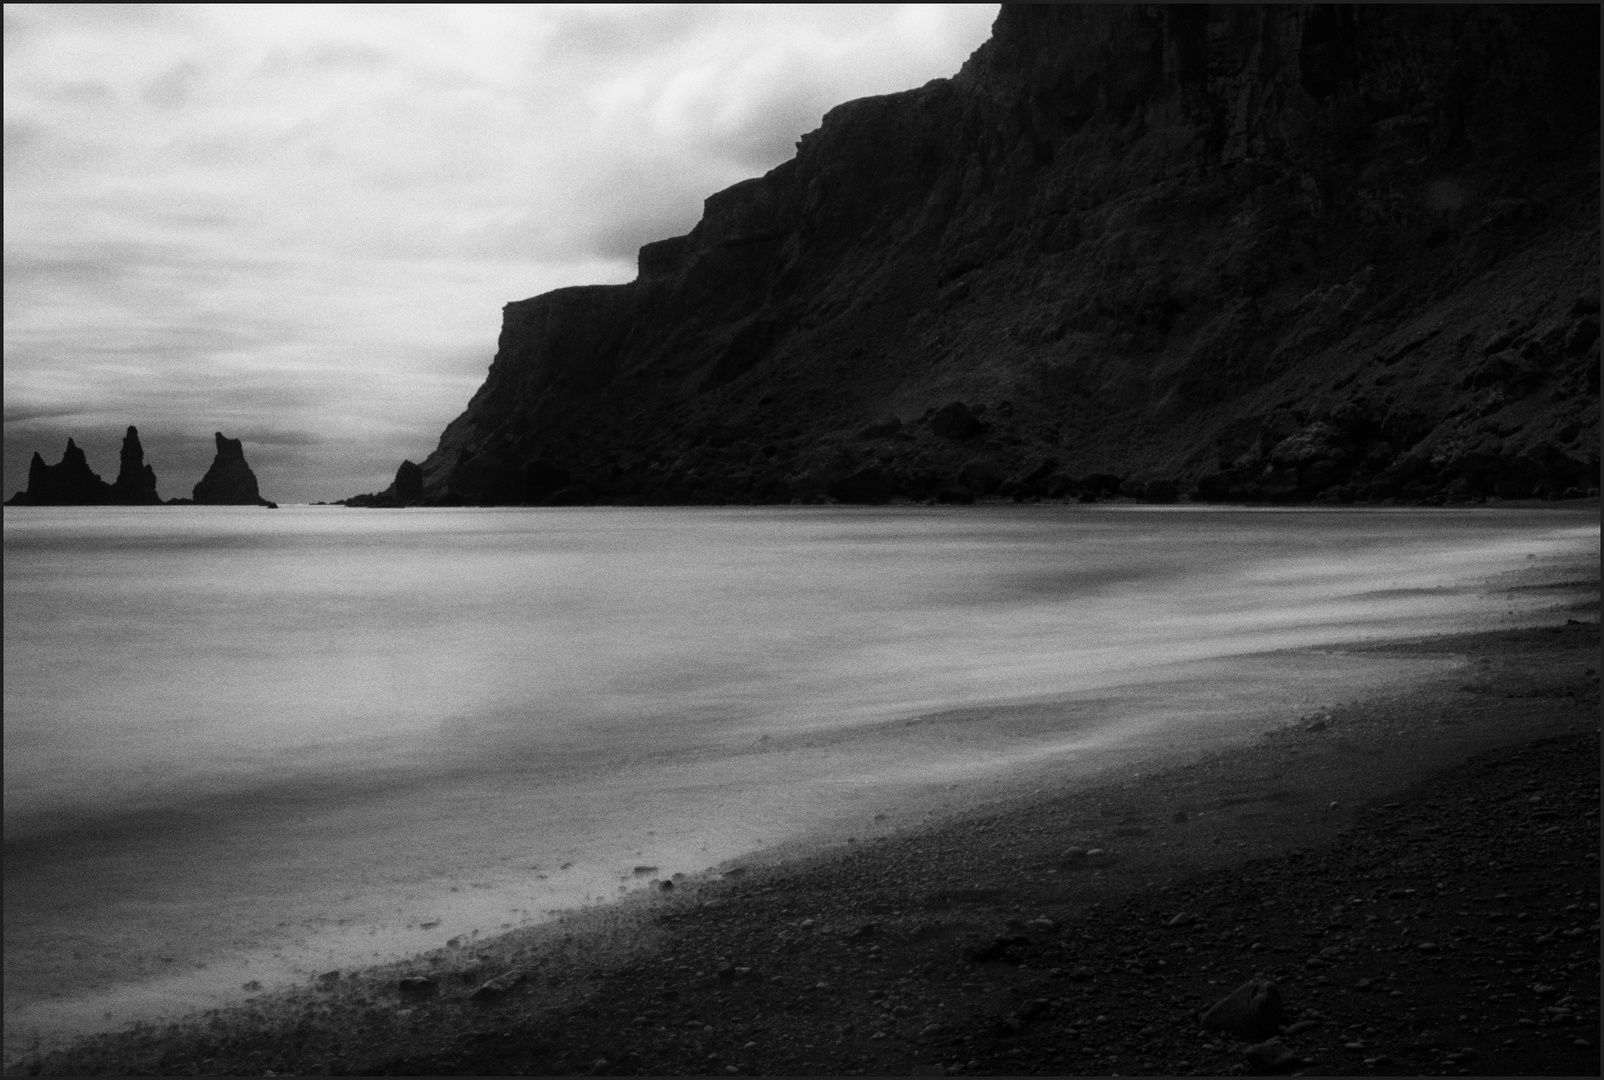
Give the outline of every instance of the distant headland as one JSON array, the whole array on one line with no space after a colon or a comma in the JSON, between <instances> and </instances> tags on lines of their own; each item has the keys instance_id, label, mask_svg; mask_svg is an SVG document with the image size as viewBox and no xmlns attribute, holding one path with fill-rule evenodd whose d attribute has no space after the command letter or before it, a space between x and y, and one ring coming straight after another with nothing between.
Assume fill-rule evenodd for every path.
<instances>
[{"instance_id":1,"label":"distant headland","mask_svg":"<svg viewBox=\"0 0 1604 1080\"><path fill-rule=\"evenodd\" d=\"M204 478L194 486L191 498L160 499L155 472L146 462L136 426L129 426L124 437L117 480L109 485L89 467L84 451L69 437L61 462L48 466L37 451L31 459L27 490L15 493L4 505L15 506L120 505L256 505L277 509L277 504L261 497L256 477L245 460L241 440L227 438L221 433L215 433L216 455Z\"/></svg>"}]
</instances>

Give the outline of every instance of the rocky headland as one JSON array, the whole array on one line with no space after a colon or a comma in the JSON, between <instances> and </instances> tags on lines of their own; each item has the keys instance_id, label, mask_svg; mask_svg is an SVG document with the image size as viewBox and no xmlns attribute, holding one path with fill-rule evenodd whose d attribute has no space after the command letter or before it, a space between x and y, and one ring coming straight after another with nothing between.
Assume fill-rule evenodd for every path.
<instances>
[{"instance_id":1,"label":"rocky headland","mask_svg":"<svg viewBox=\"0 0 1604 1080\"><path fill-rule=\"evenodd\" d=\"M650 503L1126 498L1256 502L1455 502L1596 494L1599 480L1599 14L1596 6L1004 6L987 41L951 79L835 107L782 166L709 197L690 234L644 245L632 283L568 288L509 304L487 379L415 474L352 505Z\"/></svg>"}]
</instances>

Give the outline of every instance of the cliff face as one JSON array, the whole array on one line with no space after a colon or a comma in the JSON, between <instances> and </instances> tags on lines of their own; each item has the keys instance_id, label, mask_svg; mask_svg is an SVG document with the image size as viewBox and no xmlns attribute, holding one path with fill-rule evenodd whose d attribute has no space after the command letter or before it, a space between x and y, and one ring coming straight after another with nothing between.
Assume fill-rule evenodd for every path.
<instances>
[{"instance_id":1,"label":"cliff face","mask_svg":"<svg viewBox=\"0 0 1604 1080\"><path fill-rule=\"evenodd\" d=\"M260 496L257 479L244 458L241 440L225 438L220 432L214 434L217 454L207 472L193 489L193 503L205 505L247 505L276 506Z\"/></svg>"},{"instance_id":2,"label":"cliff face","mask_svg":"<svg viewBox=\"0 0 1604 1080\"><path fill-rule=\"evenodd\" d=\"M694 231L641 248L638 279L627 285L568 288L508 305L489 377L422 466L424 497L449 502L682 502L1137 495L1274 501L1432 499L1579 494L1598 488L1598 8L1455 6L1004 7L990 39L952 79L835 108L783 166L711 196Z\"/></svg>"}]
</instances>

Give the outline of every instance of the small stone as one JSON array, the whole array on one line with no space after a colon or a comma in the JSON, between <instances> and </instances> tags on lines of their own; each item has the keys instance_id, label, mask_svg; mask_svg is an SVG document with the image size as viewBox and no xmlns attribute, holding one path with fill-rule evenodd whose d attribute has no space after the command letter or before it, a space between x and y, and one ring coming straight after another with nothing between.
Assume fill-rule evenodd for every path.
<instances>
[{"instance_id":1,"label":"small stone","mask_svg":"<svg viewBox=\"0 0 1604 1080\"><path fill-rule=\"evenodd\" d=\"M1440 948L1436 943L1427 941L1419 943L1416 948L1418 952L1425 954L1434 954L1439 952Z\"/></svg>"},{"instance_id":2,"label":"small stone","mask_svg":"<svg viewBox=\"0 0 1604 1080\"><path fill-rule=\"evenodd\" d=\"M1064 852L1062 858L1067 861L1074 862L1084 861L1088 856L1088 850L1082 847L1071 847Z\"/></svg>"},{"instance_id":3,"label":"small stone","mask_svg":"<svg viewBox=\"0 0 1604 1080\"><path fill-rule=\"evenodd\" d=\"M1086 981L1092 979L1095 975L1094 970L1088 966L1083 965L1071 970L1068 974L1068 978L1075 981Z\"/></svg>"},{"instance_id":4,"label":"small stone","mask_svg":"<svg viewBox=\"0 0 1604 1080\"><path fill-rule=\"evenodd\" d=\"M1326 730L1328 724L1323 720L1318 720L1306 725L1305 730L1312 733L1316 733Z\"/></svg>"},{"instance_id":5,"label":"small stone","mask_svg":"<svg viewBox=\"0 0 1604 1080\"><path fill-rule=\"evenodd\" d=\"M434 980L424 976L409 976L399 980L398 989L402 994L417 995L426 995L435 993L438 989L438 985Z\"/></svg>"},{"instance_id":6,"label":"small stone","mask_svg":"<svg viewBox=\"0 0 1604 1080\"><path fill-rule=\"evenodd\" d=\"M1534 995L1540 998L1545 998L1552 997L1556 992L1556 988L1550 985L1539 983L1531 985L1531 990Z\"/></svg>"},{"instance_id":7,"label":"small stone","mask_svg":"<svg viewBox=\"0 0 1604 1080\"><path fill-rule=\"evenodd\" d=\"M1086 857L1089 859L1094 859L1102 857L1106 854L1105 850L1100 848L1091 848L1086 851Z\"/></svg>"},{"instance_id":8,"label":"small stone","mask_svg":"<svg viewBox=\"0 0 1604 1080\"><path fill-rule=\"evenodd\" d=\"M1189 820L1186 810L1177 810L1172 816L1172 822L1177 823L1185 823Z\"/></svg>"},{"instance_id":9,"label":"small stone","mask_svg":"<svg viewBox=\"0 0 1604 1080\"><path fill-rule=\"evenodd\" d=\"M1194 925L1197 921L1196 916L1188 912L1183 911L1174 915L1165 924L1167 928L1180 928Z\"/></svg>"},{"instance_id":10,"label":"small stone","mask_svg":"<svg viewBox=\"0 0 1604 1080\"><path fill-rule=\"evenodd\" d=\"M1587 1039L1581 1038L1577 1038L1573 1040L1573 1045L1582 1049L1587 1049L1591 1047L1591 1043Z\"/></svg>"},{"instance_id":11,"label":"small stone","mask_svg":"<svg viewBox=\"0 0 1604 1080\"><path fill-rule=\"evenodd\" d=\"M662 880L659 886L660 891L665 892L672 891L675 887L675 883L671 880Z\"/></svg>"},{"instance_id":12,"label":"small stone","mask_svg":"<svg viewBox=\"0 0 1604 1080\"><path fill-rule=\"evenodd\" d=\"M800 929L810 929L817 924L814 919L810 918L804 918L798 925Z\"/></svg>"},{"instance_id":13,"label":"small stone","mask_svg":"<svg viewBox=\"0 0 1604 1080\"><path fill-rule=\"evenodd\" d=\"M256 980L250 980L242 985L242 989L248 992L255 992L262 990L262 984Z\"/></svg>"},{"instance_id":14,"label":"small stone","mask_svg":"<svg viewBox=\"0 0 1604 1080\"><path fill-rule=\"evenodd\" d=\"M632 873L638 877L643 877L653 875L658 872L658 867L654 866L639 865L634 867Z\"/></svg>"},{"instance_id":15,"label":"small stone","mask_svg":"<svg viewBox=\"0 0 1604 1080\"><path fill-rule=\"evenodd\" d=\"M326 985L336 982L340 979L340 973L337 969L320 974L317 978L317 981Z\"/></svg>"},{"instance_id":16,"label":"small stone","mask_svg":"<svg viewBox=\"0 0 1604 1080\"><path fill-rule=\"evenodd\" d=\"M1313 1019L1304 1019L1287 1026L1283 1030L1283 1035L1290 1036L1319 1027L1320 1021Z\"/></svg>"}]
</instances>

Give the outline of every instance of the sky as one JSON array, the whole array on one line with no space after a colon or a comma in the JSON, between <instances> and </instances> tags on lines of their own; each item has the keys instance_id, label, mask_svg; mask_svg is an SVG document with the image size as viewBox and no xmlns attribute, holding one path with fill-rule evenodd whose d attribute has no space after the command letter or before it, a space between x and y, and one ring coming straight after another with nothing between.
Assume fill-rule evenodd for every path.
<instances>
[{"instance_id":1,"label":"sky","mask_svg":"<svg viewBox=\"0 0 1604 1080\"><path fill-rule=\"evenodd\" d=\"M791 158L796 141L840 101L910 88L954 73L988 35L997 5L942 6L98 5L4 5L4 495L23 487L33 451L54 464L72 435L107 482L115 478L123 430L136 424L163 497L187 496L212 460L214 430L242 440L265 497L282 502L330 500L387 487L402 459L423 460L480 383L494 354L502 304L568 285L631 281L640 244L690 231L707 195Z\"/></svg>"}]
</instances>

